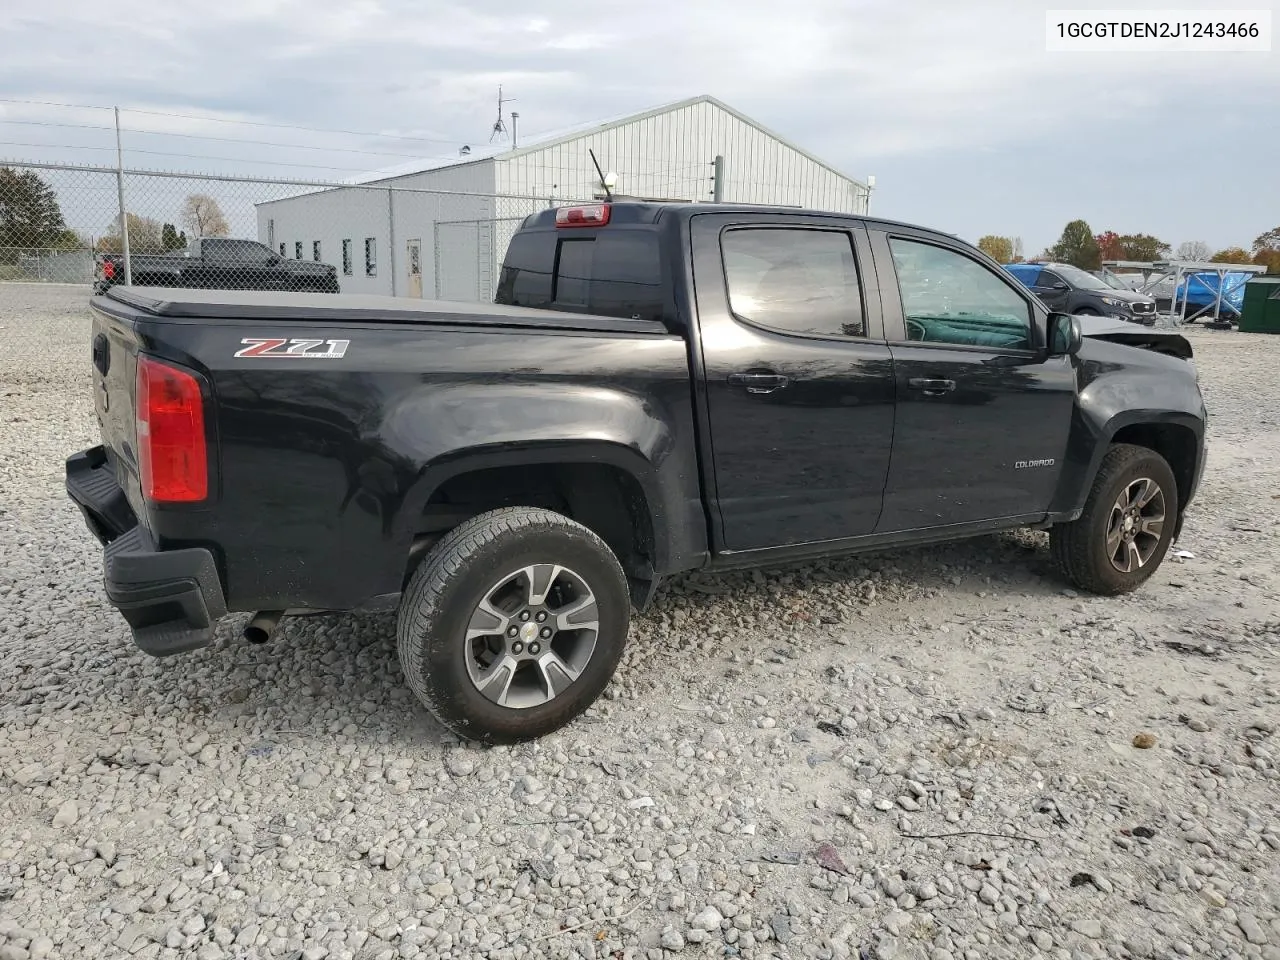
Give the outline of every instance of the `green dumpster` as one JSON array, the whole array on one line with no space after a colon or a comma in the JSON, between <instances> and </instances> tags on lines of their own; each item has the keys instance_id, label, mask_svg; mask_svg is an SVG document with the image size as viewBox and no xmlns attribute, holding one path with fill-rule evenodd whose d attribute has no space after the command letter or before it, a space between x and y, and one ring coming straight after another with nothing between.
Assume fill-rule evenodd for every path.
<instances>
[{"instance_id":1,"label":"green dumpster","mask_svg":"<svg viewBox=\"0 0 1280 960\"><path fill-rule=\"evenodd\" d=\"M1280 334L1280 276L1259 276L1249 280L1245 287L1242 311L1238 326L1239 331Z\"/></svg>"}]
</instances>

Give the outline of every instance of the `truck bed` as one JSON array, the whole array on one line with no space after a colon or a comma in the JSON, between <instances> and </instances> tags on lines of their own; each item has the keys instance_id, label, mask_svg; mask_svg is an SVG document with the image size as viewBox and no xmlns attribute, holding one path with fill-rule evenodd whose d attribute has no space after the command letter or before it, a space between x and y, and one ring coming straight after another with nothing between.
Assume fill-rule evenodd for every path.
<instances>
[{"instance_id":1,"label":"truck bed","mask_svg":"<svg viewBox=\"0 0 1280 960\"><path fill-rule=\"evenodd\" d=\"M668 329L660 322L492 304L421 300L375 295L347 295L115 286L95 303L98 308L112 313L111 300L158 318L297 322L306 321L448 324L612 333L668 335Z\"/></svg>"}]
</instances>

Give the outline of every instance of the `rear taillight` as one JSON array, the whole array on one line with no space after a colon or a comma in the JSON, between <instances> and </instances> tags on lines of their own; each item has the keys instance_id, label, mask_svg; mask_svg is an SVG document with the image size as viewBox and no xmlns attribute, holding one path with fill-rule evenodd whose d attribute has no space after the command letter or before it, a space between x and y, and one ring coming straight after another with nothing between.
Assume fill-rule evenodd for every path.
<instances>
[{"instance_id":1,"label":"rear taillight","mask_svg":"<svg viewBox=\"0 0 1280 960\"><path fill-rule=\"evenodd\" d=\"M610 204L596 204L595 205L558 208L556 214L556 227L584 227L601 226L607 224L610 218Z\"/></svg>"},{"instance_id":2,"label":"rear taillight","mask_svg":"<svg viewBox=\"0 0 1280 960\"><path fill-rule=\"evenodd\" d=\"M110 261L102 261L102 271L105 279L113 279L115 275L115 265Z\"/></svg>"},{"instance_id":3,"label":"rear taillight","mask_svg":"<svg viewBox=\"0 0 1280 960\"><path fill-rule=\"evenodd\" d=\"M201 387L193 375L141 355L137 364L135 402L138 456L143 496L153 502L194 502L206 499L208 492L207 456Z\"/></svg>"}]
</instances>

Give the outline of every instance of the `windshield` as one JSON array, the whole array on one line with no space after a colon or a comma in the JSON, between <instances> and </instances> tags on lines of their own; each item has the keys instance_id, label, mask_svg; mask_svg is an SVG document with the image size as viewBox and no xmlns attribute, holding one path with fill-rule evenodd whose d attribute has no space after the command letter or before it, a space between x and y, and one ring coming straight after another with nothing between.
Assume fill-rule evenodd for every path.
<instances>
[{"instance_id":1,"label":"windshield","mask_svg":"<svg viewBox=\"0 0 1280 960\"><path fill-rule=\"evenodd\" d=\"M1097 277L1078 268L1068 265L1060 265L1053 268L1065 281L1075 288L1085 290L1106 290L1115 289Z\"/></svg>"},{"instance_id":2,"label":"windshield","mask_svg":"<svg viewBox=\"0 0 1280 960\"><path fill-rule=\"evenodd\" d=\"M1103 282L1113 289L1122 290L1130 289L1125 284L1122 279L1112 274L1103 273L1100 278Z\"/></svg>"}]
</instances>

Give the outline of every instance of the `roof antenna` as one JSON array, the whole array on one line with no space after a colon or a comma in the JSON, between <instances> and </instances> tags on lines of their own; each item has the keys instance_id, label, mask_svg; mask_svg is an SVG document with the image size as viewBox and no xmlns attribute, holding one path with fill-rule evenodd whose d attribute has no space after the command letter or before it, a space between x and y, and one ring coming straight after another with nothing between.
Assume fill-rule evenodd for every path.
<instances>
[{"instance_id":1,"label":"roof antenna","mask_svg":"<svg viewBox=\"0 0 1280 960\"><path fill-rule=\"evenodd\" d=\"M502 95L502 86L499 85L497 97L497 117L493 125L490 140L491 144L496 136L507 136L507 129L503 117L503 107L505 103L515 102L515 98L504 98Z\"/></svg>"},{"instance_id":2,"label":"roof antenna","mask_svg":"<svg viewBox=\"0 0 1280 960\"><path fill-rule=\"evenodd\" d=\"M607 201L612 202L612 193L611 188L594 153L594 149L589 149L589 154L600 178L600 183L604 190Z\"/></svg>"}]
</instances>

